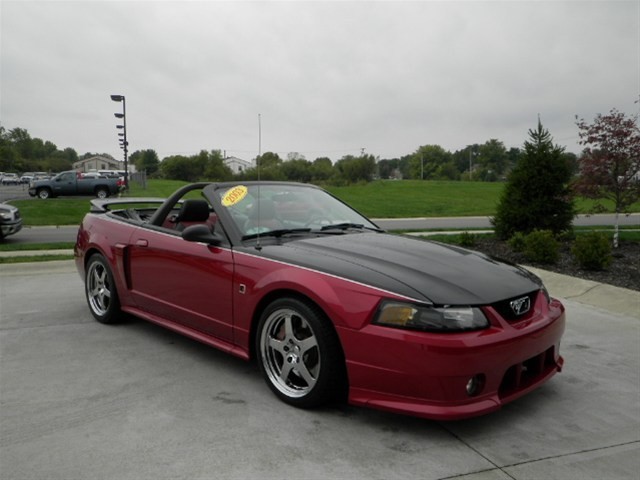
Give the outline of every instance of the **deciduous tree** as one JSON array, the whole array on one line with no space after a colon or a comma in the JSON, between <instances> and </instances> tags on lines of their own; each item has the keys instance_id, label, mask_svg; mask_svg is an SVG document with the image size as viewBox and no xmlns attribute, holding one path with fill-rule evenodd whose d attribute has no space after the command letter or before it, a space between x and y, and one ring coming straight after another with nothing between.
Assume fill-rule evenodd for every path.
<instances>
[{"instance_id":1,"label":"deciduous tree","mask_svg":"<svg viewBox=\"0 0 640 480\"><path fill-rule=\"evenodd\" d=\"M637 115L629 117L613 108L607 115L598 114L591 124L582 119L576 120L579 130L580 142L585 148L579 161L580 175L574 185L574 190L584 197L596 199L596 209L604 210L601 200L606 199L613 201L616 217L614 247L618 247L618 216L640 198L640 134Z\"/></svg>"},{"instance_id":2,"label":"deciduous tree","mask_svg":"<svg viewBox=\"0 0 640 480\"><path fill-rule=\"evenodd\" d=\"M425 180L442 178L443 174L442 170L443 166L451 162L453 157L450 152L438 145L425 145L420 147L413 155L410 166L412 178Z\"/></svg>"},{"instance_id":3,"label":"deciduous tree","mask_svg":"<svg viewBox=\"0 0 640 480\"><path fill-rule=\"evenodd\" d=\"M144 150L140 150L133 153L129 158L130 162L135 164L137 171L146 171L147 174L150 175L154 174L159 168L159 161L157 153L152 149L148 149Z\"/></svg>"}]
</instances>

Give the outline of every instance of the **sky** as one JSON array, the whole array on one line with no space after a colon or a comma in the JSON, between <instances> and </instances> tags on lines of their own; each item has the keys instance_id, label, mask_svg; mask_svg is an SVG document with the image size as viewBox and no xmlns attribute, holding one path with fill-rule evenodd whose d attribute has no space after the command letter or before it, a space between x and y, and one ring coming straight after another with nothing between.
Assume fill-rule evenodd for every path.
<instances>
[{"instance_id":1,"label":"sky","mask_svg":"<svg viewBox=\"0 0 640 480\"><path fill-rule=\"evenodd\" d=\"M452 152L497 138L508 148L522 146L539 117L558 145L579 154L576 115L589 121L615 108L632 116L640 111L640 0L616 1L280 1L64 1L0 0L0 123L5 129L26 128L30 135L82 153L107 153L121 160L114 112L121 112L122 104L111 101L110 94L125 95L129 152L153 148L161 158L214 149L248 161L269 150L285 158L293 151L311 160L325 155L335 161L346 155L371 154L384 160L413 153L422 145L439 145Z\"/></svg>"}]
</instances>

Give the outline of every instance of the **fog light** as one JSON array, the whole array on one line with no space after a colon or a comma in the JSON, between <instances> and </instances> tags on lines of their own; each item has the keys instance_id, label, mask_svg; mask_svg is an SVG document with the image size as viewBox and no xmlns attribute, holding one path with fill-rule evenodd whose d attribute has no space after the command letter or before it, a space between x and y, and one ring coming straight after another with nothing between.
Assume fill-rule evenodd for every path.
<instances>
[{"instance_id":1,"label":"fog light","mask_svg":"<svg viewBox=\"0 0 640 480\"><path fill-rule=\"evenodd\" d=\"M484 384L484 380L485 378L483 374L479 374L470 378L466 385L466 391L468 395L472 397L478 395L482 391Z\"/></svg>"}]
</instances>

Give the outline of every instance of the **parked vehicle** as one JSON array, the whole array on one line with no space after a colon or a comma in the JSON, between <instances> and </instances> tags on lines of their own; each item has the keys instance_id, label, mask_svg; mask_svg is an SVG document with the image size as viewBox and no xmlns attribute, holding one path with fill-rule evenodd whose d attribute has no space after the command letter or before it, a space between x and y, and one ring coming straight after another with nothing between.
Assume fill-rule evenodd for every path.
<instances>
[{"instance_id":1,"label":"parked vehicle","mask_svg":"<svg viewBox=\"0 0 640 480\"><path fill-rule=\"evenodd\" d=\"M106 178L106 175L103 175L97 172L83 172L79 173L79 178L86 179Z\"/></svg>"},{"instance_id":2,"label":"parked vehicle","mask_svg":"<svg viewBox=\"0 0 640 480\"><path fill-rule=\"evenodd\" d=\"M4 173L4 174L1 181L2 185L17 185L20 183L20 179L16 173Z\"/></svg>"},{"instance_id":3,"label":"parked vehicle","mask_svg":"<svg viewBox=\"0 0 640 480\"><path fill-rule=\"evenodd\" d=\"M20 177L20 183L23 184L30 184L32 180L33 181L35 177L35 173L33 172L26 172L21 176Z\"/></svg>"},{"instance_id":4,"label":"parked vehicle","mask_svg":"<svg viewBox=\"0 0 640 480\"><path fill-rule=\"evenodd\" d=\"M347 395L349 403L435 419L457 419L489 413L542 385L564 365L559 349L565 326L564 305L550 297L539 278L528 271L469 250L383 232L375 224L317 186L282 182L210 183L187 184L167 199L118 199L94 200L80 227L75 248L76 266L85 283L85 293L90 312L101 323L115 323L127 312L247 360L255 358L268 386L280 400L298 407L314 407Z\"/></svg>"},{"instance_id":5,"label":"parked vehicle","mask_svg":"<svg viewBox=\"0 0 640 480\"><path fill-rule=\"evenodd\" d=\"M6 236L14 234L20 231L22 227L22 219L18 208L12 205L5 203L0 203L0 241L4 240Z\"/></svg>"},{"instance_id":6,"label":"parked vehicle","mask_svg":"<svg viewBox=\"0 0 640 480\"><path fill-rule=\"evenodd\" d=\"M33 181L30 185L29 194L33 197L37 196L42 199L58 196L87 195L94 195L100 198L105 198L111 195L117 194L120 190L123 183L119 179L111 178L84 178L75 171L65 171L48 180Z\"/></svg>"},{"instance_id":7,"label":"parked vehicle","mask_svg":"<svg viewBox=\"0 0 640 480\"><path fill-rule=\"evenodd\" d=\"M124 171L114 170L100 170L97 172L101 175L112 178L114 177L118 177L118 178L126 176Z\"/></svg>"}]
</instances>

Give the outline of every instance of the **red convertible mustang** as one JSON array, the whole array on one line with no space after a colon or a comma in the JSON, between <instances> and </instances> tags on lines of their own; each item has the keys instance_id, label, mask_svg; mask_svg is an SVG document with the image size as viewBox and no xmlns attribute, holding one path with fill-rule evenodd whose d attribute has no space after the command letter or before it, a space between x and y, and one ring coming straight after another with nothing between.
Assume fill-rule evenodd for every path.
<instances>
[{"instance_id":1,"label":"red convertible mustang","mask_svg":"<svg viewBox=\"0 0 640 480\"><path fill-rule=\"evenodd\" d=\"M84 281L90 313L101 323L114 323L124 314L132 314L247 360L256 359L268 386L284 402L299 407L312 407L346 397L350 403L433 419L457 419L489 413L543 384L563 367L559 347L565 324L564 305L550 297L539 279L526 270L462 248L385 233L375 224L320 188L304 184L270 182L198 183L185 186L167 199L96 199L79 229L75 251L76 266Z\"/></svg>"}]
</instances>

